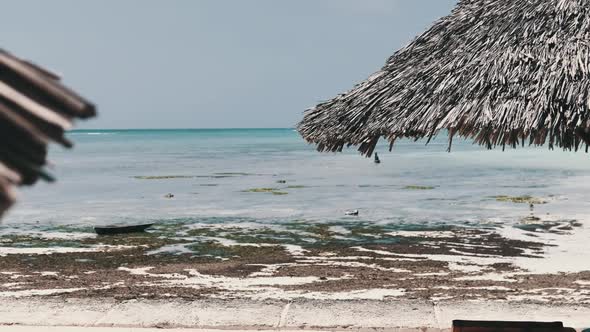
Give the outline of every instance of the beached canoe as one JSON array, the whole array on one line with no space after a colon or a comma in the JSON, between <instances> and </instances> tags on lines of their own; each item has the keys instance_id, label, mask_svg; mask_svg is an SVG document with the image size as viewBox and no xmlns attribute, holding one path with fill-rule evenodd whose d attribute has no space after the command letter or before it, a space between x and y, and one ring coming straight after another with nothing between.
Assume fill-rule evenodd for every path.
<instances>
[{"instance_id":1,"label":"beached canoe","mask_svg":"<svg viewBox=\"0 0 590 332\"><path fill-rule=\"evenodd\" d=\"M120 234L129 233L144 232L145 230L153 225L153 223L147 223L149 224L131 225L120 225L102 226L98 226L94 227L95 232L100 235L105 235Z\"/></svg>"}]
</instances>

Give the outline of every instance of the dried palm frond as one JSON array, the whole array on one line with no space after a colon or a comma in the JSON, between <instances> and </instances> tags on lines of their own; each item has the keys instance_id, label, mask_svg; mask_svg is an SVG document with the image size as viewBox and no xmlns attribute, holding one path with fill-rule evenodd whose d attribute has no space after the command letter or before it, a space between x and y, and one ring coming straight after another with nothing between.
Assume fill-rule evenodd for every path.
<instances>
[{"instance_id":1,"label":"dried palm frond","mask_svg":"<svg viewBox=\"0 0 590 332\"><path fill-rule=\"evenodd\" d=\"M380 137L385 137L392 144L399 138L431 138L441 130L448 130L451 142L454 135L472 138L479 144L491 149L496 146L513 147L524 144L556 146L568 150L577 150L590 142L590 0L460 0L450 15L439 20L428 30L389 58L383 68L351 90L307 111L297 129L308 142L316 144L319 151L341 151L344 146L357 145L361 154L371 155Z\"/></svg>"},{"instance_id":2,"label":"dried palm frond","mask_svg":"<svg viewBox=\"0 0 590 332\"><path fill-rule=\"evenodd\" d=\"M0 201L0 215L15 201L15 185L32 185L40 178L51 180L51 176L45 172L43 168L46 163L47 147L51 141L59 143L69 148L73 145L64 137L65 131L72 128L72 119L77 118L87 118L96 115L95 106L61 84L58 76L27 61L22 60L0 49L0 143Z\"/></svg>"}]
</instances>

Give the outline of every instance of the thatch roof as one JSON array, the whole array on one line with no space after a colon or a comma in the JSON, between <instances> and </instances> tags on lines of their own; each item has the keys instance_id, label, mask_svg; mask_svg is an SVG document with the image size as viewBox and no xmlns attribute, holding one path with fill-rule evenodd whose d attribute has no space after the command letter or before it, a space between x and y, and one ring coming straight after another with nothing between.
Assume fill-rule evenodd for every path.
<instances>
[{"instance_id":1,"label":"thatch roof","mask_svg":"<svg viewBox=\"0 0 590 332\"><path fill-rule=\"evenodd\" d=\"M54 141L70 148L73 144L64 137L64 132L72 127L72 119L77 118L87 118L95 115L95 107L90 103L60 83L58 76L31 63L18 58L0 49L0 143L0 211L0 215L15 201L14 185L33 185L40 177L51 181L51 176L44 171L43 167L46 163L47 148L48 142Z\"/></svg>"},{"instance_id":2,"label":"thatch roof","mask_svg":"<svg viewBox=\"0 0 590 332\"><path fill-rule=\"evenodd\" d=\"M442 129L448 130L451 138L457 134L490 148L497 146L515 146L526 143L575 150L590 143L590 0L461 0L450 15L439 20L428 30L388 59L384 67L351 90L307 111L297 129L308 142L315 143L320 151L340 151L344 145L358 145L362 154L371 155L380 136L385 137L392 143L398 138L430 138Z\"/></svg>"}]
</instances>

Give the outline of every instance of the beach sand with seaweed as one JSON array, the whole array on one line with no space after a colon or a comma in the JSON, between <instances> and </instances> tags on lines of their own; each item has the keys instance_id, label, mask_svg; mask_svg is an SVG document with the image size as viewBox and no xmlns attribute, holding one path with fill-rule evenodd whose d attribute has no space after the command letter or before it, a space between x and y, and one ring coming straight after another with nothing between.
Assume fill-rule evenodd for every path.
<instances>
[{"instance_id":1,"label":"beach sand with seaweed","mask_svg":"<svg viewBox=\"0 0 590 332\"><path fill-rule=\"evenodd\" d=\"M332 224L287 223L263 227L252 222L206 226L180 222L157 226L147 233L101 236L62 228L60 232L40 234L28 233L1 235L0 260L0 297L14 297L45 294L67 298L87 297L200 299L205 298L236 298L292 300L300 298L315 299L368 299L405 298L435 301L493 299L519 302L581 304L590 302L590 274L587 263L578 262L568 270L562 270L561 257L551 257L552 239L585 233L580 224L570 221L555 221L550 229L521 229L452 227L399 231L389 230L385 227L355 222ZM574 253L565 245L557 245L560 252Z\"/></svg>"},{"instance_id":2,"label":"beach sand with seaweed","mask_svg":"<svg viewBox=\"0 0 590 332\"><path fill-rule=\"evenodd\" d=\"M283 230L253 227L253 223L199 227L189 223L158 225L148 233L111 236L97 236L82 229L70 230L65 227L56 233L7 235L1 236L0 271L0 324L41 325L123 326L179 328L183 327L252 329L293 328L339 329L362 328L448 328L451 320L463 317L480 317L488 319L518 319L524 315L530 319L563 320L575 327L583 327L590 312L590 268L576 260L575 269L563 270L562 252L571 257L577 255L575 241L582 248L588 231L581 225L568 221L551 223L553 227L521 230L492 227L485 229L450 227L443 229L393 231L355 223L334 225L286 224ZM568 237L569 245L550 244L561 237Z\"/></svg>"}]
</instances>

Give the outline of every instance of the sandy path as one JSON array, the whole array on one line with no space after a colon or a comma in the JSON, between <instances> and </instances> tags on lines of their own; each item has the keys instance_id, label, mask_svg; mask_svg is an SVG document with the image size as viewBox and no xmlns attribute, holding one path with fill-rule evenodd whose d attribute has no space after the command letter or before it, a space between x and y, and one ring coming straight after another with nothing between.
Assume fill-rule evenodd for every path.
<instances>
[{"instance_id":1,"label":"sandy path","mask_svg":"<svg viewBox=\"0 0 590 332\"><path fill-rule=\"evenodd\" d=\"M52 326L118 327L232 329L360 329L371 328L392 330L399 327L447 329L452 326L452 319L563 321L567 327L581 328L590 327L590 306L559 306L516 303L501 301L472 301L436 303L427 301L407 300L385 301L332 301L304 300L292 302L277 301L225 300L169 301L157 300L142 300L118 301L106 299L13 298L0 300L0 325Z\"/></svg>"},{"instance_id":2,"label":"sandy path","mask_svg":"<svg viewBox=\"0 0 590 332\"><path fill-rule=\"evenodd\" d=\"M253 331L246 329L226 330L204 329L165 329L165 330L158 328L143 328L129 327L125 328L103 327L75 327L53 326L0 326L0 329L4 332L79 332L157 332L165 331L170 332L230 332ZM288 330L279 330L282 332L295 332ZM312 330L306 330L306 332L315 332ZM414 331L418 332L421 330L417 329ZM278 330L267 330L270 331L280 331Z\"/></svg>"}]
</instances>

